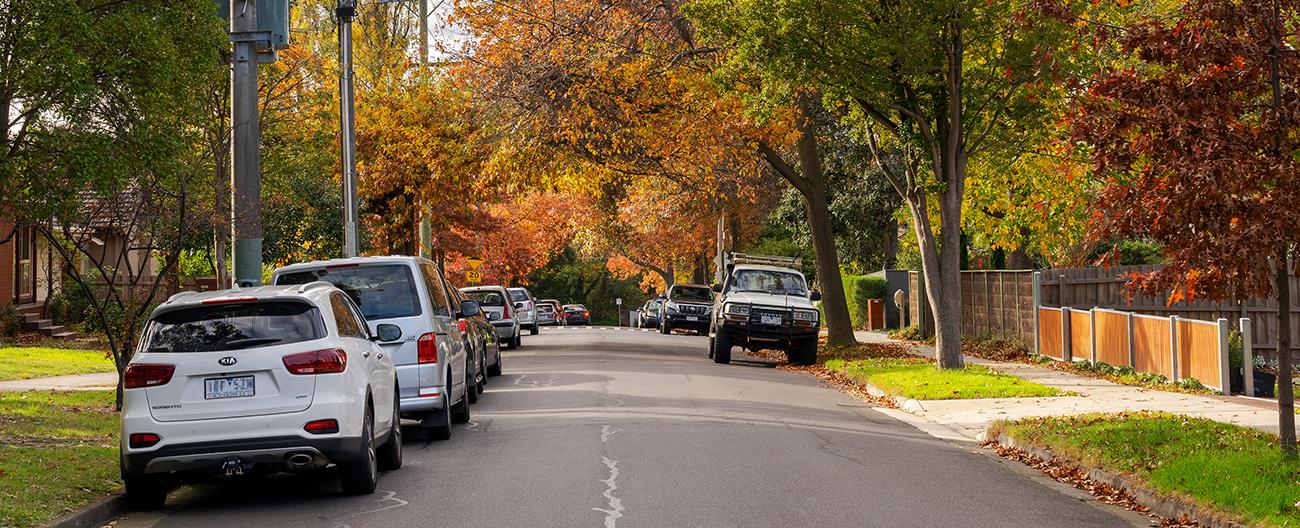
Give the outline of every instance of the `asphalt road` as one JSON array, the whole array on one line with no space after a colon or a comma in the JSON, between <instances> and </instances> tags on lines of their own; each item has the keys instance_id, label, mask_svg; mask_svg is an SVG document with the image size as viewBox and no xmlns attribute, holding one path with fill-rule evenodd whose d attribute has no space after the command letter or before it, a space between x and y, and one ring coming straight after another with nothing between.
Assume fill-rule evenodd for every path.
<instances>
[{"instance_id":1,"label":"asphalt road","mask_svg":"<svg viewBox=\"0 0 1300 528\"><path fill-rule=\"evenodd\" d=\"M936 439L808 377L755 364L716 365L706 359L704 338L613 329L562 328L525 337L523 349L504 353L505 376L493 379L467 425L458 427L449 441L429 442L414 428L407 428L404 468L382 475L377 494L361 497L343 497L333 476L316 478L286 475L253 481L185 487L172 494L166 510L130 515L121 521L121 527L325 527L456 526L513 527L766 527L770 526L921 527L1100 527L1146 525L1132 514L1099 503L1018 465L972 448Z\"/></svg>"}]
</instances>

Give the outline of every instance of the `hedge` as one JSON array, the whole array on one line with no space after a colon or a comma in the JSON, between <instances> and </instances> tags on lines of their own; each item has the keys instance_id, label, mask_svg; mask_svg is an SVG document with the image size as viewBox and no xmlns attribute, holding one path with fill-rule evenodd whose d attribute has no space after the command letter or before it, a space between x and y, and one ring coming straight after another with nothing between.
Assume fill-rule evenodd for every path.
<instances>
[{"instance_id":1,"label":"hedge","mask_svg":"<svg viewBox=\"0 0 1300 528\"><path fill-rule=\"evenodd\" d=\"M888 283L883 277L850 275L846 274L842 276L847 302L852 324L856 328L861 328L866 325L868 318L868 301L872 299L884 299L888 291Z\"/></svg>"}]
</instances>

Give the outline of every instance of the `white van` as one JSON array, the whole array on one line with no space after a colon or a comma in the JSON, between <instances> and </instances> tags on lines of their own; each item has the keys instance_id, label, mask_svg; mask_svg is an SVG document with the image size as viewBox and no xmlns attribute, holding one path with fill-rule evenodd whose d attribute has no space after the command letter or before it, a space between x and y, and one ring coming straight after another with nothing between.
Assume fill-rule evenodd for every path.
<instances>
[{"instance_id":1,"label":"white van","mask_svg":"<svg viewBox=\"0 0 1300 528\"><path fill-rule=\"evenodd\" d=\"M462 306L453 306L448 291L449 287L435 264L428 259L405 256L386 256L339 259L290 265L274 270L272 282L277 285L304 284L317 281L327 281L345 292L357 304L373 333L381 322L401 328L400 336L392 340L380 340L379 345L393 357L397 369L400 397L400 410L403 417L420 420L434 439L450 438L452 423L465 423L471 418L466 388L474 377L457 320L460 315L471 316L479 310L477 302L468 301Z\"/></svg>"}]
</instances>

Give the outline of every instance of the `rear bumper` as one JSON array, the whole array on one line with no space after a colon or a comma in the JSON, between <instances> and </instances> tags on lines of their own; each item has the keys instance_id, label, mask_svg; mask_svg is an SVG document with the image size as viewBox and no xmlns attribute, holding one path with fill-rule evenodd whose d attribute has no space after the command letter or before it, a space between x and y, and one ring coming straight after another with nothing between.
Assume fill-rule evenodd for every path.
<instances>
[{"instance_id":1,"label":"rear bumper","mask_svg":"<svg viewBox=\"0 0 1300 528\"><path fill-rule=\"evenodd\" d=\"M283 467L291 455L302 453L324 458L336 463L356 459L362 449L362 438L334 437L315 438L295 436L256 438L175 444L168 445L146 452L129 453L122 456L121 472L124 478L146 475L197 476L220 474L222 463L231 458L238 458L242 464L260 465L272 468Z\"/></svg>"},{"instance_id":2,"label":"rear bumper","mask_svg":"<svg viewBox=\"0 0 1300 528\"><path fill-rule=\"evenodd\" d=\"M504 321L495 321L492 323L496 330L500 341L505 342L513 339L518 332L519 326L514 320L508 320Z\"/></svg>"},{"instance_id":3,"label":"rear bumper","mask_svg":"<svg viewBox=\"0 0 1300 528\"><path fill-rule=\"evenodd\" d=\"M402 415L405 416L410 415L414 417L428 412L446 409L446 397L439 389L439 394L431 395L401 398L399 402L399 408ZM424 389L427 391L432 389Z\"/></svg>"}]
</instances>

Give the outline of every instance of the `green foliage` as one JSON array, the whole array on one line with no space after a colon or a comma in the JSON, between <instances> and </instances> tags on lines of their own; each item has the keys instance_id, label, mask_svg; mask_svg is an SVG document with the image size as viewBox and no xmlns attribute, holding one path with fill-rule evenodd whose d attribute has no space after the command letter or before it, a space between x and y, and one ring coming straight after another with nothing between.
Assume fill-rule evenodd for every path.
<instances>
[{"instance_id":1,"label":"green foliage","mask_svg":"<svg viewBox=\"0 0 1300 528\"><path fill-rule=\"evenodd\" d=\"M1023 444L1048 448L1057 454L1114 472L1136 476L1161 492L1189 497L1202 505L1238 516L1248 526L1287 527L1300 525L1300 510L1295 506L1297 485L1300 480L1300 464L1281 459L1277 451L1278 436L1254 429L1198 418L1162 413L1141 412L1109 415L1099 414L1053 418L1036 418L995 424L991 433L1006 435Z\"/></svg>"},{"instance_id":2,"label":"green foliage","mask_svg":"<svg viewBox=\"0 0 1300 528\"><path fill-rule=\"evenodd\" d=\"M920 341L925 339L921 332L919 324L915 323L903 328L894 330L888 333L888 336L893 339L908 341Z\"/></svg>"},{"instance_id":3,"label":"green foliage","mask_svg":"<svg viewBox=\"0 0 1300 528\"><path fill-rule=\"evenodd\" d=\"M868 308L869 301L873 299L884 299L887 292L887 281L881 277L852 275L844 274L842 279L846 293L846 298L851 319L854 327L859 328L867 324L869 315Z\"/></svg>"},{"instance_id":4,"label":"green foliage","mask_svg":"<svg viewBox=\"0 0 1300 528\"><path fill-rule=\"evenodd\" d=\"M20 332L23 320L13 303L0 305L0 336L4 336L8 337L13 336Z\"/></svg>"},{"instance_id":5,"label":"green foliage","mask_svg":"<svg viewBox=\"0 0 1300 528\"><path fill-rule=\"evenodd\" d=\"M109 372L115 372L115 366L108 353L102 350L89 350L34 347L0 347L0 381L27 379L55 376Z\"/></svg>"},{"instance_id":6,"label":"green foliage","mask_svg":"<svg viewBox=\"0 0 1300 528\"><path fill-rule=\"evenodd\" d=\"M1228 340L1229 348L1229 368L1235 370L1243 367L1243 345L1241 331L1237 328L1232 328L1229 332Z\"/></svg>"},{"instance_id":7,"label":"green foliage","mask_svg":"<svg viewBox=\"0 0 1300 528\"><path fill-rule=\"evenodd\" d=\"M1163 264L1165 260L1162 248L1158 243L1148 241L1124 239L1117 242L1110 242L1098 245L1088 257L1089 262L1104 260L1116 265L1136 265Z\"/></svg>"},{"instance_id":8,"label":"green foliage","mask_svg":"<svg viewBox=\"0 0 1300 528\"><path fill-rule=\"evenodd\" d=\"M892 358L852 361L836 359L824 362L827 368L844 374L859 381L872 384L891 394L919 400L935 400L1057 396L1063 393L1059 389L1027 381L1017 377L974 365L955 370L937 369L931 361L923 358Z\"/></svg>"}]
</instances>

